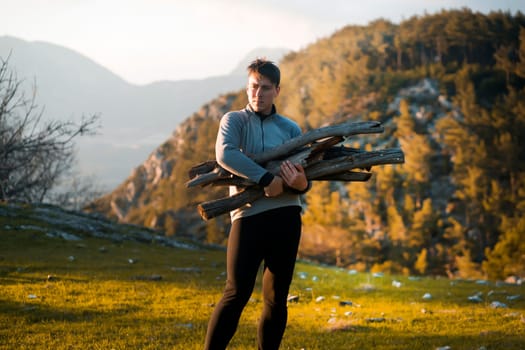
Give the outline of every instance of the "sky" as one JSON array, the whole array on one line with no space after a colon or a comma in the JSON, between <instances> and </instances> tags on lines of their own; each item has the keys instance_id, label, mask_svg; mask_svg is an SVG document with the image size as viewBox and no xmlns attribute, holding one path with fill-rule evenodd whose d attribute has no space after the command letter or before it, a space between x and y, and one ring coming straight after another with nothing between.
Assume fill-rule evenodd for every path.
<instances>
[{"instance_id":1,"label":"sky","mask_svg":"<svg viewBox=\"0 0 525 350\"><path fill-rule=\"evenodd\" d=\"M0 0L0 36L6 35L29 41L42 41L64 46L86 56L131 83L140 85L162 80L200 79L230 73L249 52L259 47L286 48L292 50L301 50L319 39L327 37L347 25L366 25L371 21L382 18L398 23L415 15L431 14L445 10L467 7L476 12L507 11L515 15L519 11L525 14L525 0L301 0L25 0Z\"/></svg>"}]
</instances>

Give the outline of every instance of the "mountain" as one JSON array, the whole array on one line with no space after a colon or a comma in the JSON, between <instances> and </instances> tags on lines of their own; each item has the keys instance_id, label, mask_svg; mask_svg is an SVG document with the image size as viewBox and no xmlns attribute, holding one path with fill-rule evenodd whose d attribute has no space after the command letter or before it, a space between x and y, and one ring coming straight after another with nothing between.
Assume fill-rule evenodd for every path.
<instances>
[{"instance_id":1,"label":"mountain","mask_svg":"<svg viewBox=\"0 0 525 350\"><path fill-rule=\"evenodd\" d=\"M299 254L308 259L359 270L387 271L406 274L429 274L468 277L483 275L498 278L525 274L525 246L522 239L525 226L525 146L519 138L525 131L525 16L499 12L484 15L463 9L408 19L397 25L380 19L365 26L349 26L296 52L289 53L280 62L283 86L277 101L278 111L295 119L304 131L346 121L377 120L386 128L381 135L356 135L346 140L345 145L365 149L400 147L405 155L405 164L372 167L372 178L364 184L321 181L315 183L305 197L304 226ZM226 190L220 186L188 189L185 185L190 167L214 157L213 147L220 117L228 110L242 108L246 103L246 93L241 89L214 98L180 123L175 133L159 146L141 166L112 192L94 201L86 210L98 212L117 220L165 230L166 234L223 244L227 237L229 218L225 215L203 222L196 211L199 203L226 196Z\"/></svg>"},{"instance_id":2,"label":"mountain","mask_svg":"<svg viewBox=\"0 0 525 350\"><path fill-rule=\"evenodd\" d=\"M211 140L215 135L220 119L227 111L231 109L235 100L239 99L239 95L244 96L243 92L222 95L209 102L182 122L170 137L150 154L147 160L135 168L130 176L111 192L98 199L89 205L88 211L99 212L110 218L120 222L131 222L146 226L167 228L165 233L203 240L207 238L206 225L200 218L196 210L187 202L195 202L208 196L216 195L222 191L216 188L212 188L205 191L186 191L185 184L189 168L200 161L212 159L212 155L214 144ZM222 218L216 222L224 222ZM182 153L187 156L181 157Z\"/></svg>"},{"instance_id":3,"label":"mountain","mask_svg":"<svg viewBox=\"0 0 525 350\"><path fill-rule=\"evenodd\" d=\"M245 74L241 65L229 74L196 80L160 81L145 85L133 85L87 57L67 48L44 42L30 42L4 35L0 40L0 58L8 60L9 66L23 83L26 96L31 96L32 87L36 87L36 102L40 108L44 108L44 117L57 120L78 120L84 115L100 114L101 128L96 136L77 139L79 171L83 175L91 175L106 188L114 188L130 174L133 168L142 163L156 146L168 137L178 124L206 102L220 94L240 89L245 83ZM251 52L239 62L245 62L257 55L264 55L278 61L287 50L281 49L261 48Z\"/></svg>"}]
</instances>

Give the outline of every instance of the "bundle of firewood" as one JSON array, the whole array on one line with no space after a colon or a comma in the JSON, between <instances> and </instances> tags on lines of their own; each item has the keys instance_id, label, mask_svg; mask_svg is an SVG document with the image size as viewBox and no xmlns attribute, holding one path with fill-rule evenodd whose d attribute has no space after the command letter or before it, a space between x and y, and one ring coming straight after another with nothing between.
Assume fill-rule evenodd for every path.
<instances>
[{"instance_id":1,"label":"bundle of firewood","mask_svg":"<svg viewBox=\"0 0 525 350\"><path fill-rule=\"evenodd\" d=\"M292 139L281 145L270 150L254 156L253 160L275 175L279 175L280 165L284 160L289 160L295 164L301 164L305 170L307 179L311 181L367 181L371 176L370 170L372 166L387 164L398 164L404 162L404 153L398 148L375 151L365 151L345 146L346 139L352 135L363 134L380 133L385 130L379 122L347 122L341 124L318 128ZM217 199L199 204L198 209L202 219L207 220L222 215L264 196L264 189L252 181L234 175L224 169L214 161L206 161L191 168L189 172L190 181L186 182L187 187L214 185L215 186L227 186L232 185L244 187L243 191L233 196Z\"/></svg>"}]
</instances>

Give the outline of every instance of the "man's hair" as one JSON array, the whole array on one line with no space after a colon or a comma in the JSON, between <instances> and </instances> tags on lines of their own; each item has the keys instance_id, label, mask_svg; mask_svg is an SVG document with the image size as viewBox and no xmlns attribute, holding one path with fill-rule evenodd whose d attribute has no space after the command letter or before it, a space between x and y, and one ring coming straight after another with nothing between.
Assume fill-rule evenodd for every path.
<instances>
[{"instance_id":1,"label":"man's hair","mask_svg":"<svg viewBox=\"0 0 525 350\"><path fill-rule=\"evenodd\" d=\"M253 61L250 64L247 68L249 76L254 73L263 76L267 78L277 87L279 87L280 81L280 70L277 65L270 61L265 58L258 58Z\"/></svg>"}]
</instances>

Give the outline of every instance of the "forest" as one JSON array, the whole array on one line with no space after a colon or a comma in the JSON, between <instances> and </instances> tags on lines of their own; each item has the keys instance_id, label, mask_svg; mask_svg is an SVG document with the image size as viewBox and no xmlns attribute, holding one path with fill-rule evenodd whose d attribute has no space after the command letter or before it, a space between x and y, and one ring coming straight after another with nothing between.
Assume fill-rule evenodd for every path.
<instances>
[{"instance_id":1,"label":"forest","mask_svg":"<svg viewBox=\"0 0 525 350\"><path fill-rule=\"evenodd\" d=\"M300 252L301 258L361 271L379 271L413 275L439 275L452 277L504 279L510 276L525 275L525 132L525 15L496 12L484 15L465 8L409 18L398 24L379 19L364 26L350 25L298 51L288 54L280 63L282 74L282 88L277 103L277 111L297 121L304 131L348 120L377 120L385 126L385 132L378 136L355 137L348 140L350 146L369 150L400 146L405 155L405 164L372 167L372 179L364 183L317 181L304 197L304 226ZM224 244L227 238L229 219L227 215L207 221L203 230L196 230L197 224L188 224L189 216L194 222L201 220L193 214L198 203L226 195L226 188L187 190L188 170L199 162L214 158L213 148L219 119L226 110L244 108L247 102L245 90L221 96L190 117L177 130L176 137L161 145L157 151L164 156L164 175L153 184L143 184L122 220L161 229L170 235L190 236L213 244ZM121 200L113 194L99 199L89 209L111 215L110 205Z\"/></svg>"}]
</instances>

